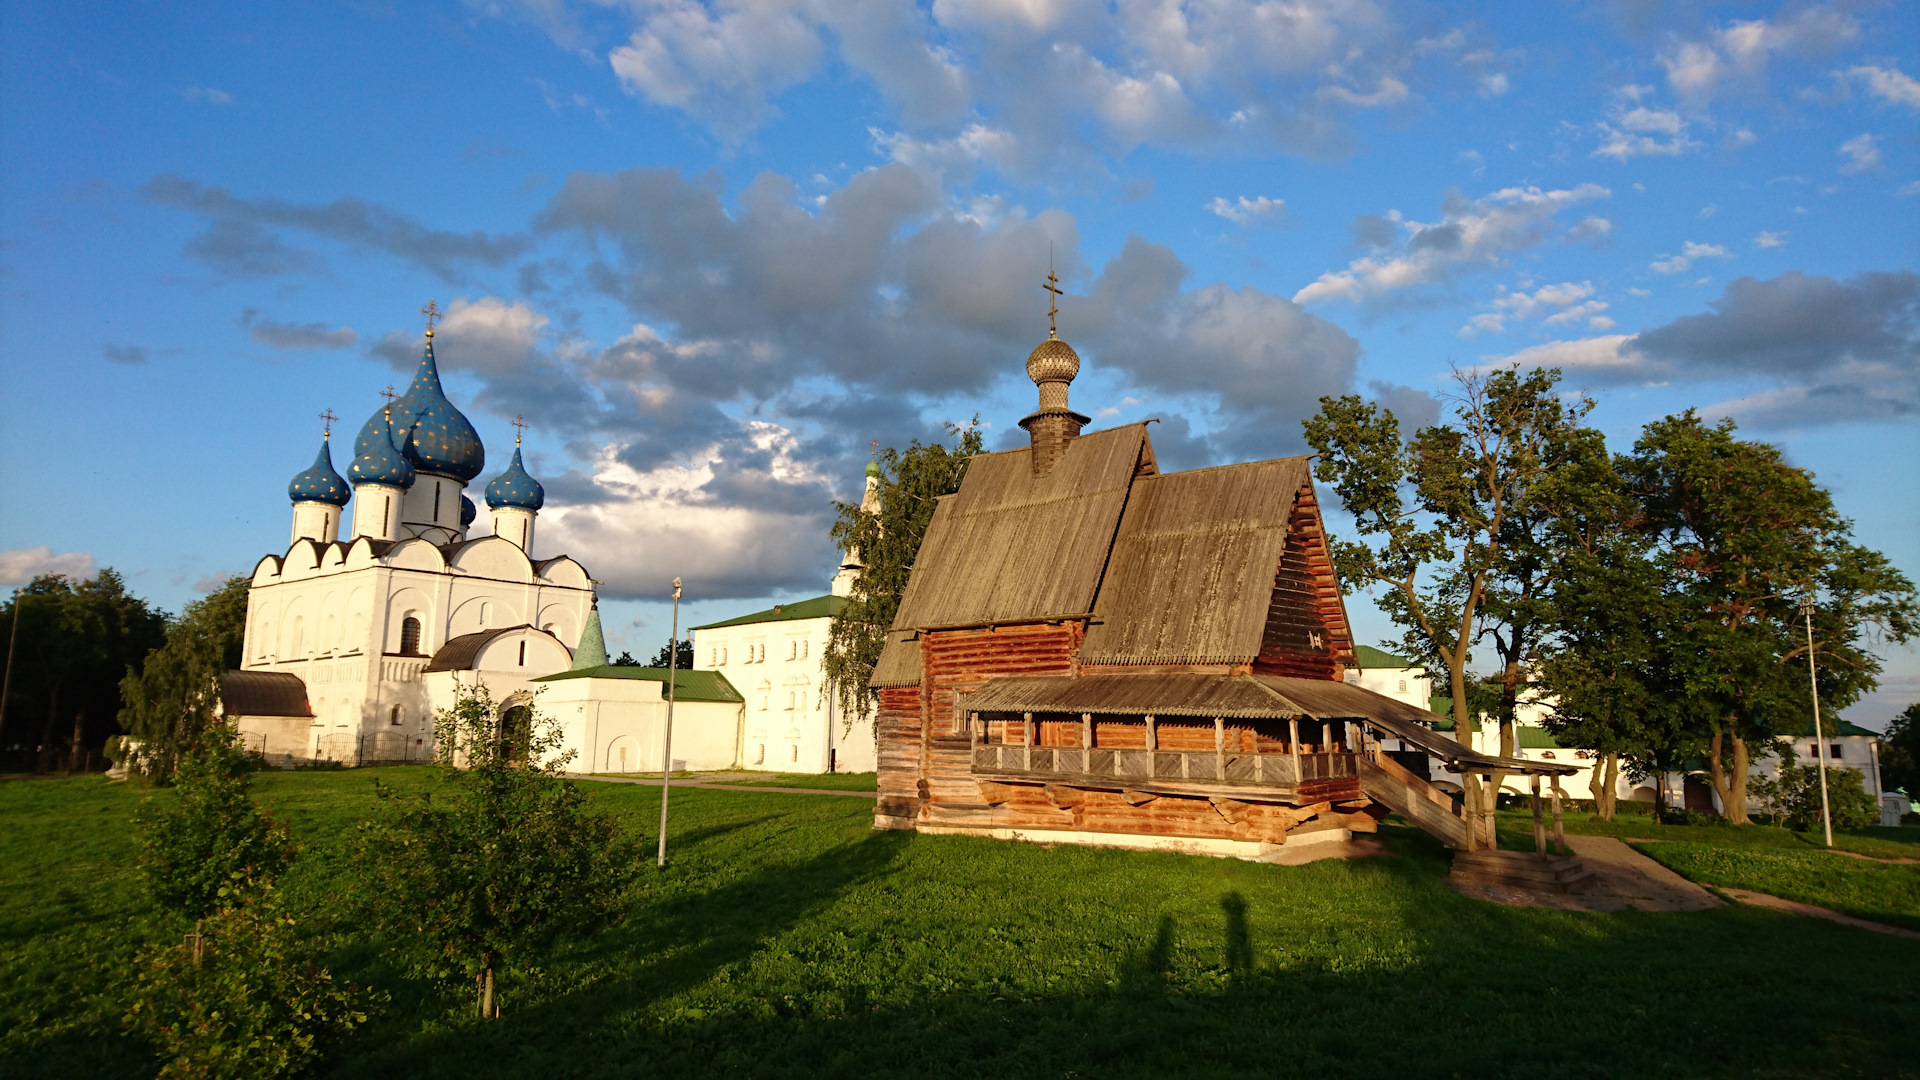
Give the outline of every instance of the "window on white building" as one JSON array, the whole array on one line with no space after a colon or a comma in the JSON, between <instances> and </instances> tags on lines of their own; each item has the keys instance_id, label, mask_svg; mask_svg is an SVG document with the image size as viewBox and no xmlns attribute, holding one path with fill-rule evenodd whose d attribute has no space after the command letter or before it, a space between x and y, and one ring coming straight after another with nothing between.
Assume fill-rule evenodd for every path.
<instances>
[{"instance_id":1,"label":"window on white building","mask_svg":"<svg viewBox=\"0 0 1920 1080\"><path fill-rule=\"evenodd\" d=\"M1406 692L1408 688L1407 680L1401 678L1398 682L1398 692Z\"/></svg>"},{"instance_id":2,"label":"window on white building","mask_svg":"<svg viewBox=\"0 0 1920 1080\"><path fill-rule=\"evenodd\" d=\"M402 722L402 715L401 706L393 705L390 711L390 725L400 725Z\"/></svg>"},{"instance_id":3,"label":"window on white building","mask_svg":"<svg viewBox=\"0 0 1920 1080\"><path fill-rule=\"evenodd\" d=\"M799 644L799 651L800 659L807 659L809 652L809 642L803 639Z\"/></svg>"}]
</instances>

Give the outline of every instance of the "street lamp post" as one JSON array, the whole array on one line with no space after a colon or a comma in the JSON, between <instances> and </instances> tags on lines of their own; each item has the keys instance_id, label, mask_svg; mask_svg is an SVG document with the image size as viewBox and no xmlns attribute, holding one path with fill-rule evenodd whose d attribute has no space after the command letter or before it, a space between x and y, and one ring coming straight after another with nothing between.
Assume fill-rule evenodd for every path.
<instances>
[{"instance_id":1,"label":"street lamp post","mask_svg":"<svg viewBox=\"0 0 1920 1080\"><path fill-rule=\"evenodd\" d=\"M677 612L682 590L681 578L676 577L673 581L673 606L672 627L668 650L669 670L665 732L663 743L662 793L657 866L664 869L667 853L668 800L672 768L671 744L675 697L675 678L677 666Z\"/></svg>"},{"instance_id":2,"label":"street lamp post","mask_svg":"<svg viewBox=\"0 0 1920 1080\"><path fill-rule=\"evenodd\" d=\"M1819 764L1822 817L1825 846L1831 848L1833 844L1827 780L1828 756L1820 719L1811 617L1814 607L1814 600L1810 595L1801 598L1799 606L1805 622L1810 685L1813 707L1814 730Z\"/></svg>"}]
</instances>

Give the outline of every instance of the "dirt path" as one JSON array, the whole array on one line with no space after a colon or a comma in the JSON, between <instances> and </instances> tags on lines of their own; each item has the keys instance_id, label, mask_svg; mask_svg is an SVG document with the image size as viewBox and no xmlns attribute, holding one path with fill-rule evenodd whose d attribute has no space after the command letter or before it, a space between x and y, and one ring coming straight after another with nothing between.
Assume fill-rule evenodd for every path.
<instances>
[{"instance_id":1,"label":"dirt path","mask_svg":"<svg viewBox=\"0 0 1920 1080\"><path fill-rule=\"evenodd\" d=\"M1728 887L1717 887L1719 891L1743 903L1825 920L1878 933L1920 941L1920 932L1862 919L1831 910L1762 893Z\"/></svg>"},{"instance_id":2,"label":"dirt path","mask_svg":"<svg viewBox=\"0 0 1920 1080\"><path fill-rule=\"evenodd\" d=\"M1580 835L1567 837L1570 849L1594 875L1571 893L1557 893L1497 885L1454 885L1463 894L1511 906L1544 907L1601 912L1629 909L1657 912L1704 910L1720 906L1722 902L1710 892L1613 837Z\"/></svg>"},{"instance_id":3,"label":"dirt path","mask_svg":"<svg viewBox=\"0 0 1920 1080\"><path fill-rule=\"evenodd\" d=\"M766 792L813 795L848 796L877 800L877 792L773 786L765 786L687 779L674 779L671 785L676 788L688 787L739 792ZM657 777L622 777L582 774L567 774L570 779L600 782L660 786L662 781Z\"/></svg>"}]
</instances>

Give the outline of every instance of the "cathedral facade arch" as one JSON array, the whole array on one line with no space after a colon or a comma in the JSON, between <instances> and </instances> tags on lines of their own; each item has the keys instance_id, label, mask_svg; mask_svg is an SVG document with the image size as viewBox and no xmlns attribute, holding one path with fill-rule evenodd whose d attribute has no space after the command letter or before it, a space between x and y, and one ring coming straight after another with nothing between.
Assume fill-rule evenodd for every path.
<instances>
[{"instance_id":1,"label":"cathedral facade arch","mask_svg":"<svg viewBox=\"0 0 1920 1080\"><path fill-rule=\"evenodd\" d=\"M496 595L489 591L468 597L458 603L448 621L447 638L503 627L519 625L526 621L511 598Z\"/></svg>"},{"instance_id":2,"label":"cathedral facade arch","mask_svg":"<svg viewBox=\"0 0 1920 1080\"><path fill-rule=\"evenodd\" d=\"M506 582L530 583L535 580L534 567L520 547L507 540L497 537L485 537L459 545L448 564L450 569L460 574Z\"/></svg>"},{"instance_id":3,"label":"cathedral facade arch","mask_svg":"<svg viewBox=\"0 0 1920 1080\"><path fill-rule=\"evenodd\" d=\"M437 547L427 540L415 538L402 541L389 550L382 560L385 564L396 569L406 569L438 573L447 569L446 563Z\"/></svg>"},{"instance_id":4,"label":"cathedral facade arch","mask_svg":"<svg viewBox=\"0 0 1920 1080\"><path fill-rule=\"evenodd\" d=\"M560 603L549 603L542 607L536 625L564 643L573 643L570 647L577 647L583 623L583 616L574 610L585 605L580 601L576 601L571 605Z\"/></svg>"},{"instance_id":5,"label":"cathedral facade arch","mask_svg":"<svg viewBox=\"0 0 1920 1080\"><path fill-rule=\"evenodd\" d=\"M315 619L314 604L309 596L297 596L287 603L280 616L281 636L278 645L277 658L281 662L306 658L311 652L312 636Z\"/></svg>"},{"instance_id":6,"label":"cathedral facade arch","mask_svg":"<svg viewBox=\"0 0 1920 1080\"><path fill-rule=\"evenodd\" d=\"M432 599L425 591L410 587L402 587L392 592L387 600L385 620L385 633L380 642L380 651L389 654L414 655L429 655L440 642L429 635L434 624ZM415 624L411 628L406 625L410 619ZM404 645L412 645L412 651L405 650Z\"/></svg>"}]
</instances>

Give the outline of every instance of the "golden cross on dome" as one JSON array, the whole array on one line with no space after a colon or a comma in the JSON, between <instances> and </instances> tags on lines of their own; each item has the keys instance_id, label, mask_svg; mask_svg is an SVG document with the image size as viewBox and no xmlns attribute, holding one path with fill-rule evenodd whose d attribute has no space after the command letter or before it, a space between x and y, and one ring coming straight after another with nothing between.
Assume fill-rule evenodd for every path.
<instances>
[{"instance_id":1,"label":"golden cross on dome","mask_svg":"<svg viewBox=\"0 0 1920 1080\"><path fill-rule=\"evenodd\" d=\"M1047 284L1042 287L1050 292L1049 309L1049 338L1057 336L1056 320L1057 316L1057 305L1055 300L1064 293L1057 286L1058 279L1050 266Z\"/></svg>"},{"instance_id":2,"label":"golden cross on dome","mask_svg":"<svg viewBox=\"0 0 1920 1080\"><path fill-rule=\"evenodd\" d=\"M381 396L386 399L388 406L400 395L396 393L392 383L381 392Z\"/></svg>"},{"instance_id":3,"label":"golden cross on dome","mask_svg":"<svg viewBox=\"0 0 1920 1080\"><path fill-rule=\"evenodd\" d=\"M523 415L516 415L511 424L516 430L516 447L520 446L524 430L530 426L523 419Z\"/></svg>"},{"instance_id":4,"label":"golden cross on dome","mask_svg":"<svg viewBox=\"0 0 1920 1080\"><path fill-rule=\"evenodd\" d=\"M430 299L427 305L422 308L421 312L427 320L426 336L431 339L434 335L434 323L444 318L435 300Z\"/></svg>"},{"instance_id":5,"label":"golden cross on dome","mask_svg":"<svg viewBox=\"0 0 1920 1080\"><path fill-rule=\"evenodd\" d=\"M331 424L339 418L329 408L319 415L325 425L323 431L323 439L330 437Z\"/></svg>"}]
</instances>

